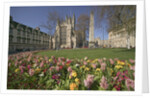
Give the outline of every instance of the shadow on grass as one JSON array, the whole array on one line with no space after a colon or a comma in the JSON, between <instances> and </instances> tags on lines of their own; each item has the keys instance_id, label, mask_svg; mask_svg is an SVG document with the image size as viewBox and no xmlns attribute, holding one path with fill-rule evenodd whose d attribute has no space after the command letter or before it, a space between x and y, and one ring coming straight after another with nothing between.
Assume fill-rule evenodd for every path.
<instances>
[{"instance_id":1,"label":"shadow on grass","mask_svg":"<svg viewBox=\"0 0 150 98\"><path fill-rule=\"evenodd\" d=\"M129 49L124 48L120 48L120 50L117 49L116 51L116 49L111 51L115 52L135 52L135 48Z\"/></svg>"}]
</instances>

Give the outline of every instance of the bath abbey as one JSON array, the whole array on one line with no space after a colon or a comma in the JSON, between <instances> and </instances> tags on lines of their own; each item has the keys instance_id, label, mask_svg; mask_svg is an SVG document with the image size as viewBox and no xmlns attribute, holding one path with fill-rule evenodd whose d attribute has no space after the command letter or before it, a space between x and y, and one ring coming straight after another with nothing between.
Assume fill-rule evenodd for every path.
<instances>
[{"instance_id":1,"label":"bath abbey","mask_svg":"<svg viewBox=\"0 0 150 98\"><path fill-rule=\"evenodd\" d=\"M40 29L39 27L33 28L30 27L19 23L14 21L13 18L14 17L10 17L9 36L9 52L24 51L40 50L47 49L64 49L69 48L69 49L82 47L81 46L80 43L85 42L82 46L86 46L89 48L96 48L100 47L113 48L126 48L127 46L127 31L123 28L120 29L116 31L117 30L113 30L109 31L107 40L101 40L101 38L100 37L94 38L94 13L92 12L90 13L89 28L89 40L84 39L82 40L79 39L80 35L81 34L77 32L75 28L76 22L75 13L72 17L68 17L66 16L65 20L62 22L61 23L58 19L57 24L55 30L54 35L52 36L44 32L40 31ZM135 30L130 34L129 38L130 43L130 47L135 47Z\"/></svg>"}]
</instances>

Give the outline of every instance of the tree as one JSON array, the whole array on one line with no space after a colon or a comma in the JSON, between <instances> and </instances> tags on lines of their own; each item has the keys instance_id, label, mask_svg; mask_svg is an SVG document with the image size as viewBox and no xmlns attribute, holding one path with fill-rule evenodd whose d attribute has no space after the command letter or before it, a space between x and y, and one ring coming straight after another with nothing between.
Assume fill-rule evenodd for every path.
<instances>
[{"instance_id":1,"label":"tree","mask_svg":"<svg viewBox=\"0 0 150 98\"><path fill-rule=\"evenodd\" d=\"M134 5L121 5L119 6L109 6L95 7L95 12L96 10L98 18L101 22L103 19L107 19L107 21L109 25L109 30L112 29L117 29L124 28L127 33L127 48L130 49L130 37L129 39L131 32L135 31L135 27L136 13L136 6Z\"/></svg>"},{"instance_id":2,"label":"tree","mask_svg":"<svg viewBox=\"0 0 150 98\"><path fill-rule=\"evenodd\" d=\"M85 45L86 37L88 37L89 25L89 16L84 14L82 14L78 17L76 26L78 33L80 39L79 39L81 43L82 41L82 46L84 46Z\"/></svg>"},{"instance_id":3,"label":"tree","mask_svg":"<svg viewBox=\"0 0 150 98\"><path fill-rule=\"evenodd\" d=\"M42 24L43 25L39 25L42 27L46 29L47 29L49 34L52 35L54 34L57 23L58 19L60 23L61 22L63 21L63 17L62 19L61 15L59 15L59 13L55 11L51 12L50 11L47 17L47 22Z\"/></svg>"}]
</instances>

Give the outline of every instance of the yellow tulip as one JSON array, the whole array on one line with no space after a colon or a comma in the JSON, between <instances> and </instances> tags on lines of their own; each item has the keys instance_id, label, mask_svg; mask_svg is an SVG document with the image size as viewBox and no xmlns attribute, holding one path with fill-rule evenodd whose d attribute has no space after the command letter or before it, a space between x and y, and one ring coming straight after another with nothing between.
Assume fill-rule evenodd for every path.
<instances>
[{"instance_id":1,"label":"yellow tulip","mask_svg":"<svg viewBox=\"0 0 150 98\"><path fill-rule=\"evenodd\" d=\"M96 68L96 71L100 71L100 68Z\"/></svg>"},{"instance_id":2,"label":"yellow tulip","mask_svg":"<svg viewBox=\"0 0 150 98\"><path fill-rule=\"evenodd\" d=\"M16 70L15 68L15 73L17 73L20 69L18 67Z\"/></svg>"}]
</instances>

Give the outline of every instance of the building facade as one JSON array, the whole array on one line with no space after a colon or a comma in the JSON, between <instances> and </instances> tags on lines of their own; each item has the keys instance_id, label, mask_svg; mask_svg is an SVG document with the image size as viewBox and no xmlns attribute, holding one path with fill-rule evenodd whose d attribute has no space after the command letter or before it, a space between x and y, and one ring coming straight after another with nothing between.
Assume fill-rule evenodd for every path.
<instances>
[{"instance_id":1,"label":"building facade","mask_svg":"<svg viewBox=\"0 0 150 98\"><path fill-rule=\"evenodd\" d=\"M47 34L39 30L41 29L37 27L38 28L32 28L27 26L14 21L13 20L11 16L10 18L9 34L9 53L17 52L18 51L22 51L42 49L48 49L49 47L50 39L50 35Z\"/></svg>"},{"instance_id":2,"label":"building facade","mask_svg":"<svg viewBox=\"0 0 150 98\"><path fill-rule=\"evenodd\" d=\"M114 48L126 48L128 44L128 40L129 41L130 47L133 48L137 45L135 43L136 39L135 30L129 33L124 29L119 29L121 30L113 31L113 30L109 32L109 38L108 36L109 43L109 47Z\"/></svg>"},{"instance_id":3,"label":"building facade","mask_svg":"<svg viewBox=\"0 0 150 98\"><path fill-rule=\"evenodd\" d=\"M48 34L41 31L39 27L35 28L32 28L14 21L13 21L12 17L10 18L9 35L9 53L11 53L19 51L26 51L44 49L53 49L72 48L88 46L90 48L100 47L117 48L126 48L129 43L130 43L130 47L133 48L135 47L135 39L136 41L135 32L135 24L133 24L133 28L132 32L128 33L127 30L126 30L122 28L117 30L111 30L108 34L108 40L102 40L99 38L94 38L94 14L92 11L90 15L89 35L89 42L88 40L82 38L85 38L85 35L80 36L82 35L80 34L86 34L82 31L79 31L75 30L75 15L74 15L71 17L66 17L66 19L62 22L61 23L58 19L54 35L52 36L48 35Z\"/></svg>"},{"instance_id":4,"label":"building facade","mask_svg":"<svg viewBox=\"0 0 150 98\"><path fill-rule=\"evenodd\" d=\"M71 17L67 17L67 15L65 21L64 20L61 24L59 20L58 21L56 27L55 33L53 37L52 38L52 47L51 47L52 49L67 48L76 48L77 44L77 37L75 31L75 15L73 15L72 19Z\"/></svg>"}]
</instances>

